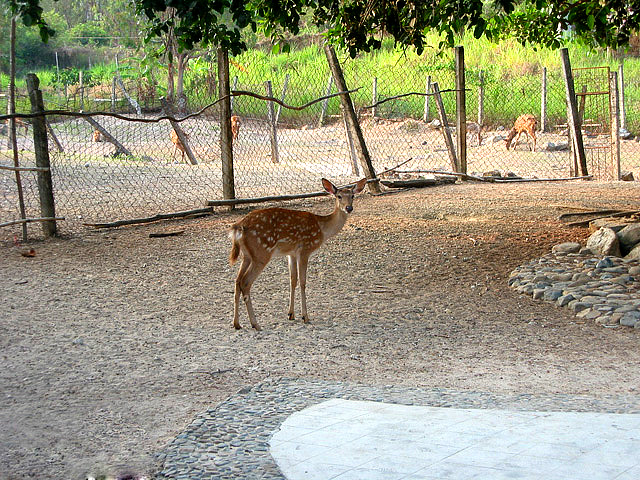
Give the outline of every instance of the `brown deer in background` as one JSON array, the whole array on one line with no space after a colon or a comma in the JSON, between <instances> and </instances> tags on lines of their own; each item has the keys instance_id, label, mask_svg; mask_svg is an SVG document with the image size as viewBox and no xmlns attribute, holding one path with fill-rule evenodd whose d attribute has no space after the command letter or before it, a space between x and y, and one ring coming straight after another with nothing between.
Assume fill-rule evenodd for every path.
<instances>
[{"instance_id":1,"label":"brown deer in background","mask_svg":"<svg viewBox=\"0 0 640 480\"><path fill-rule=\"evenodd\" d=\"M185 148L180 139L176 131L172 128L170 135L171 142L174 144L174 148L172 153L172 157L175 157L176 151L180 150L182 154L181 158L181 162L184 162L185 153ZM189 137L185 132L185 136L188 138Z\"/></svg>"},{"instance_id":2,"label":"brown deer in background","mask_svg":"<svg viewBox=\"0 0 640 480\"><path fill-rule=\"evenodd\" d=\"M234 115L230 117L231 123L232 138L233 142L235 142L238 136L239 130L241 124L240 117L236 115Z\"/></svg>"},{"instance_id":3,"label":"brown deer in background","mask_svg":"<svg viewBox=\"0 0 640 480\"><path fill-rule=\"evenodd\" d=\"M102 142L103 140L101 132L97 129L94 129L93 135L92 138L93 142Z\"/></svg>"},{"instance_id":4,"label":"brown deer in background","mask_svg":"<svg viewBox=\"0 0 640 480\"><path fill-rule=\"evenodd\" d=\"M310 255L341 230L346 222L348 214L352 212L353 197L363 190L366 184L366 178L359 181L353 186L338 188L328 180L322 178L323 188L335 197L335 208L330 215L317 215L310 212L278 208L259 209L250 213L231 227L230 234L232 245L229 262L234 265L241 252L243 259L235 283L234 314L233 324L236 329L240 329L239 316L239 304L241 294L246 306L250 322L253 328L260 330L252 305L250 291L253 283L273 257L288 256L290 279L290 298L288 316L293 321L295 291L299 279L301 296L302 318L305 323L309 321L306 303L306 279L308 262Z\"/></svg>"},{"instance_id":5,"label":"brown deer in background","mask_svg":"<svg viewBox=\"0 0 640 480\"><path fill-rule=\"evenodd\" d=\"M535 151L536 145L536 133L537 121L534 115L528 114L521 114L516 120L506 139L506 146L507 150L510 148L513 138L518 134L513 146L514 150L522 133L527 134L527 139L529 142L529 136L531 136L533 140L533 144L532 151Z\"/></svg>"}]
</instances>

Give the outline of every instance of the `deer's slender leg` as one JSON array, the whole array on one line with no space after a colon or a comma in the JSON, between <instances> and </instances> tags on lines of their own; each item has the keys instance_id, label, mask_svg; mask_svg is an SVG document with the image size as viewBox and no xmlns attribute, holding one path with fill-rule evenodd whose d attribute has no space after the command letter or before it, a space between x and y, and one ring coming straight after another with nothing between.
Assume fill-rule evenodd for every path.
<instances>
[{"instance_id":1,"label":"deer's slender leg","mask_svg":"<svg viewBox=\"0 0 640 480\"><path fill-rule=\"evenodd\" d=\"M258 324L255 318L255 313L252 304L250 293L251 287L253 283L265 267L268 262L260 263L256 262L254 259L249 266L241 281L241 288L247 311L252 327L257 330L261 330L261 328Z\"/></svg>"},{"instance_id":2,"label":"deer's slender leg","mask_svg":"<svg viewBox=\"0 0 640 480\"><path fill-rule=\"evenodd\" d=\"M239 320L239 306L240 296L242 292L242 285L243 279L250 265L251 261L244 256L241 265L236 278L234 296L234 318L233 322L234 328L239 329L241 328Z\"/></svg>"},{"instance_id":3,"label":"deer's slender leg","mask_svg":"<svg viewBox=\"0 0 640 480\"><path fill-rule=\"evenodd\" d=\"M298 265L296 257L293 255L289 255L288 260L290 276L290 298L288 316L288 320L295 320L294 302L295 304L295 290L297 285L298 277Z\"/></svg>"},{"instance_id":4,"label":"deer's slender leg","mask_svg":"<svg viewBox=\"0 0 640 480\"><path fill-rule=\"evenodd\" d=\"M310 321L307 311L306 300L306 279L308 263L309 253L302 253L298 255L297 264L298 262L298 273L300 285L301 302L302 314L302 319L305 324Z\"/></svg>"}]
</instances>

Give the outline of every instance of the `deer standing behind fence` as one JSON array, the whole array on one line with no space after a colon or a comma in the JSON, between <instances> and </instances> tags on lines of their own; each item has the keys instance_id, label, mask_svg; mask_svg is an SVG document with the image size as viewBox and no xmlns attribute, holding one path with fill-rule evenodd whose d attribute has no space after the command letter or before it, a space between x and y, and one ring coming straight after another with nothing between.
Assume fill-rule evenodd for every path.
<instances>
[{"instance_id":1,"label":"deer standing behind fence","mask_svg":"<svg viewBox=\"0 0 640 480\"><path fill-rule=\"evenodd\" d=\"M535 151L536 145L536 135L535 133L537 125L537 121L534 115L530 114L521 114L516 120L506 139L506 147L508 151L512 143L511 142L517 133L517 137L513 146L514 150L522 133L526 133L529 142L529 135L533 140L533 144L532 151Z\"/></svg>"},{"instance_id":2,"label":"deer standing behind fence","mask_svg":"<svg viewBox=\"0 0 640 480\"><path fill-rule=\"evenodd\" d=\"M233 142L235 142L238 136L239 131L241 123L240 118L239 116L235 115L234 115L230 117L231 123L232 136Z\"/></svg>"},{"instance_id":3,"label":"deer standing behind fence","mask_svg":"<svg viewBox=\"0 0 640 480\"><path fill-rule=\"evenodd\" d=\"M180 139L176 131L172 128L170 135L171 142L174 144L174 148L172 154L172 158L175 157L177 150L180 150L182 154L181 158L181 162L184 162L185 152L185 148ZM189 137L185 132L185 136L188 138Z\"/></svg>"},{"instance_id":4,"label":"deer standing behind fence","mask_svg":"<svg viewBox=\"0 0 640 480\"><path fill-rule=\"evenodd\" d=\"M241 252L243 258L235 281L234 312L233 324L236 329L240 329L239 316L239 302L242 294L251 324L257 331L261 329L256 321L250 294L252 284L273 257L287 256L290 275L290 298L288 316L291 321L295 318L294 307L295 290L299 279L303 322L307 323L309 319L306 302L306 279L308 262L310 255L341 230L346 222L348 214L353 211L353 197L362 191L366 184L366 178L360 180L353 186L338 188L328 180L323 178L322 182L324 189L335 197L335 208L330 215L317 215L310 212L278 208L259 209L250 213L231 227L230 235L232 247L229 259L231 264L235 263Z\"/></svg>"}]
</instances>

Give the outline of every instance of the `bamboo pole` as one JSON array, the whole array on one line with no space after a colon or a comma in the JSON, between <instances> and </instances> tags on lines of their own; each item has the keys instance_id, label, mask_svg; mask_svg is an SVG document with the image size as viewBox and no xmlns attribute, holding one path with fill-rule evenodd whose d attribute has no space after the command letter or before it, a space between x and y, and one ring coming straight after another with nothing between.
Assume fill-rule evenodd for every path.
<instances>
[{"instance_id":1,"label":"bamboo pole","mask_svg":"<svg viewBox=\"0 0 640 480\"><path fill-rule=\"evenodd\" d=\"M290 75L286 73L282 91L281 98L280 97L281 102L284 102L286 96ZM282 104L278 104L278 106L275 117L275 122L277 126L277 122L278 123L282 108Z\"/></svg>"}]
</instances>

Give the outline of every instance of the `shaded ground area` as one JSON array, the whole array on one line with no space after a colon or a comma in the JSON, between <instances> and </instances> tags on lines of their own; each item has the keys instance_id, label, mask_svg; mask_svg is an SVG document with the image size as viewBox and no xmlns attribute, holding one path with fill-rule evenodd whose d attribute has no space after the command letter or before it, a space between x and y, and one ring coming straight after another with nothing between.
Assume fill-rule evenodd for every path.
<instances>
[{"instance_id":1,"label":"shaded ground area","mask_svg":"<svg viewBox=\"0 0 640 480\"><path fill-rule=\"evenodd\" d=\"M640 332L636 329L603 329L546 303L538 303L509 289L506 281L511 269L548 251L554 243L587 238L585 229L566 229L556 221L560 205L595 207L638 205L638 184L573 183L569 184L456 185L356 199L354 214L343 231L311 258L307 294L312 324L287 321L288 277L285 260L272 262L254 285L253 300L263 332L251 331L243 311L243 331L232 329L232 299L235 270L228 265L229 242L225 231L243 212L101 232L36 244L37 257L24 259L16 248L4 246L0 268L1 353L0 362L0 468L3 478L72 478L129 471L149 474L156 468L154 455L191 421L193 416L245 386L280 376L502 393L568 393L602 397L640 392ZM331 207L328 199L295 203L295 207L327 213ZM182 230L186 232L178 237L149 238L149 232Z\"/></svg>"}]
</instances>

